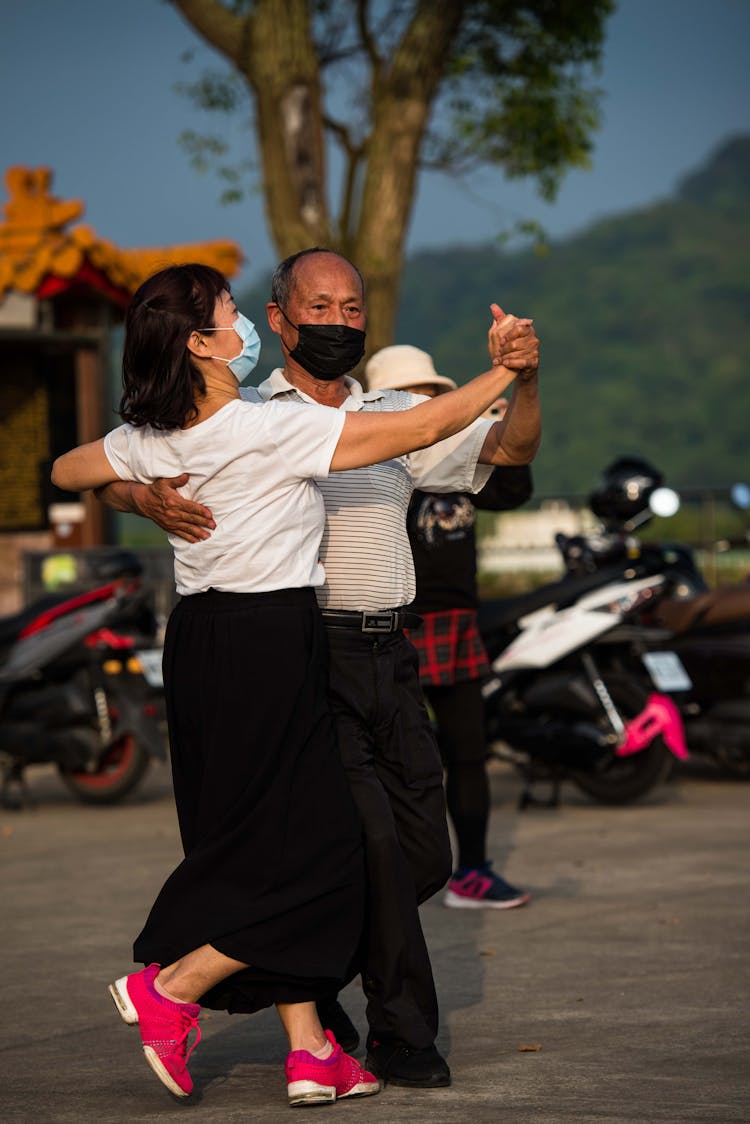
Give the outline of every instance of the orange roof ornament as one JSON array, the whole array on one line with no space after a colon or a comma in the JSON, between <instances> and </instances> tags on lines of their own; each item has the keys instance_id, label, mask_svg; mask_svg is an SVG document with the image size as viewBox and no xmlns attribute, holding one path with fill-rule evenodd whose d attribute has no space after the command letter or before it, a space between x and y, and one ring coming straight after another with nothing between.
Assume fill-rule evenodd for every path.
<instances>
[{"instance_id":1,"label":"orange roof ornament","mask_svg":"<svg viewBox=\"0 0 750 1124\"><path fill-rule=\"evenodd\" d=\"M6 220L0 224L0 301L11 289L43 299L80 287L94 289L121 307L125 307L138 286L152 273L165 266L198 261L213 266L230 278L236 273L243 259L238 245L232 241L212 241L165 247L124 250L101 238L88 226L81 224L65 229L85 212L84 204L78 200L62 201L50 193L53 175L49 168L28 168L14 165L5 172L5 184L9 199L2 209Z\"/></svg>"}]
</instances>

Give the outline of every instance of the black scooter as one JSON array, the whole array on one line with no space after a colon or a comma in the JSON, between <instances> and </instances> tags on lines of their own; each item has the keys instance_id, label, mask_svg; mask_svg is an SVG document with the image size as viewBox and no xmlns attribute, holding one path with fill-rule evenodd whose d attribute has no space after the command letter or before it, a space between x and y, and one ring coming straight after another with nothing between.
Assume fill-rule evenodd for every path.
<instances>
[{"instance_id":1,"label":"black scooter","mask_svg":"<svg viewBox=\"0 0 750 1124\"><path fill-rule=\"evenodd\" d=\"M160 649L156 639L157 623L149 597L140 583L141 565L133 553L118 551L93 563L96 587L83 592L48 594L14 615L0 619L0 804L18 808L33 802L23 774L30 764L55 763L65 784L83 801L100 805L119 801L140 782L152 757L166 759Z\"/></svg>"},{"instance_id":2,"label":"black scooter","mask_svg":"<svg viewBox=\"0 0 750 1124\"><path fill-rule=\"evenodd\" d=\"M648 683L671 698L679 709L690 751L712 759L731 775L750 777L750 581L709 589L691 549L680 544L640 541L634 532L649 519L655 502L658 514L671 515L680 507L678 494L662 487L662 476L647 462L634 458L622 458L607 469L591 497L589 506L604 522L594 535L556 538L568 574L575 579L610 572L618 567L631 580L658 574L666 579L661 596L643 608L636 621L612 631L597 647L597 658L610 674L627 675L635 682ZM750 509L750 488L737 484L732 490L733 503L741 510Z\"/></svg>"}]
</instances>

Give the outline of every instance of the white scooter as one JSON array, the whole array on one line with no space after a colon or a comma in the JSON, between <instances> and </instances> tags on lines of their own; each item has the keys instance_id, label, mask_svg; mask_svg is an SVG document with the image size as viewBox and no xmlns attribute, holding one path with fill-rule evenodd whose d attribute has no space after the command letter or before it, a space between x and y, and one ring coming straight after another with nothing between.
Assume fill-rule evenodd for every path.
<instances>
[{"instance_id":1,"label":"white scooter","mask_svg":"<svg viewBox=\"0 0 750 1124\"><path fill-rule=\"evenodd\" d=\"M567 778L599 802L610 804L626 803L642 797L668 776L673 758L688 758L680 714L670 698L627 675L601 672L594 654L612 631L636 620L646 605L662 596L666 579L660 574L634 580L623 577L621 566L580 577L568 577L521 596L483 603L480 609L480 626L491 662L492 676L484 686L488 743L497 757L513 762L527 781L520 805L559 803L560 783ZM541 801L532 788L539 781L552 784L551 796Z\"/></svg>"}]
</instances>

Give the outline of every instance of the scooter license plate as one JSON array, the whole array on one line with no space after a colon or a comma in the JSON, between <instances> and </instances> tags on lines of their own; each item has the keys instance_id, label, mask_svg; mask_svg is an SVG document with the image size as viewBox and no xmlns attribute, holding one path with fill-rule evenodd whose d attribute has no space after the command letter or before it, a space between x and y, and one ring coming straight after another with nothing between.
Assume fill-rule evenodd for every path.
<instances>
[{"instance_id":1,"label":"scooter license plate","mask_svg":"<svg viewBox=\"0 0 750 1124\"><path fill-rule=\"evenodd\" d=\"M642 658L654 684L658 690L666 692L691 690L692 682L684 666L676 653L668 651L645 653Z\"/></svg>"},{"instance_id":2,"label":"scooter license plate","mask_svg":"<svg viewBox=\"0 0 750 1124\"><path fill-rule=\"evenodd\" d=\"M163 687L162 663L162 649L153 649L151 650L138 650L136 653L138 659L142 666L144 678L149 686L153 688L159 688Z\"/></svg>"}]
</instances>

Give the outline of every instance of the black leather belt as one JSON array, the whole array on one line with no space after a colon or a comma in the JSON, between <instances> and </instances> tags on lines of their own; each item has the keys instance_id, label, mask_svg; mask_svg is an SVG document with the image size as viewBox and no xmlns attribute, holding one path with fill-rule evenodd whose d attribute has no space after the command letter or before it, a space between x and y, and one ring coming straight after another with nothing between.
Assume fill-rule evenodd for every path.
<instances>
[{"instance_id":1,"label":"black leather belt","mask_svg":"<svg viewBox=\"0 0 750 1124\"><path fill-rule=\"evenodd\" d=\"M355 629L364 633L391 633L406 628L415 628L423 624L423 618L416 614L403 609L387 610L373 612L359 611L333 610L323 609L322 614L325 625L330 627Z\"/></svg>"}]
</instances>

